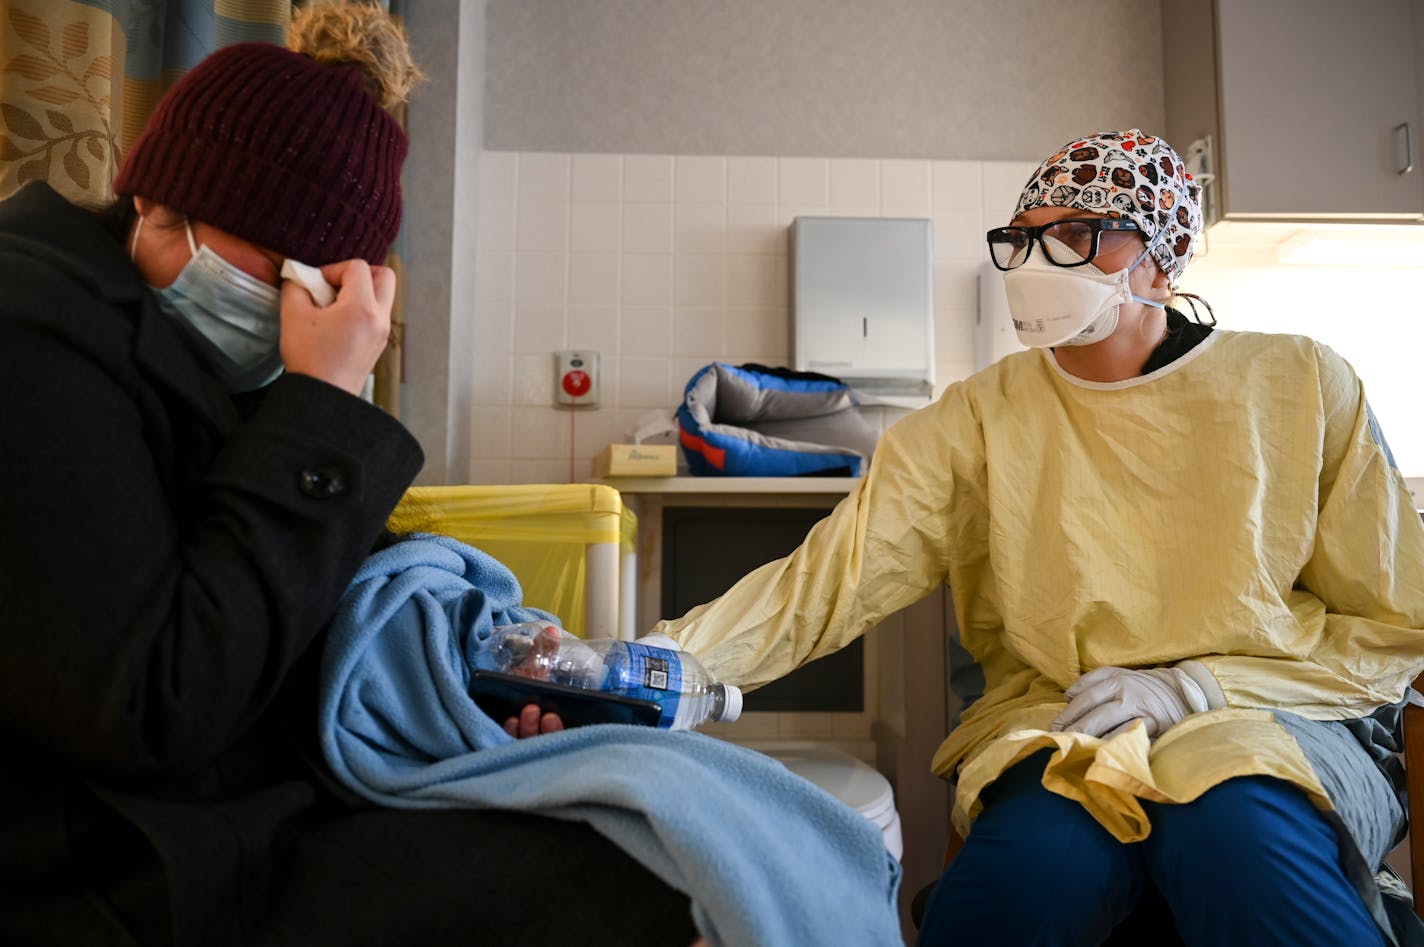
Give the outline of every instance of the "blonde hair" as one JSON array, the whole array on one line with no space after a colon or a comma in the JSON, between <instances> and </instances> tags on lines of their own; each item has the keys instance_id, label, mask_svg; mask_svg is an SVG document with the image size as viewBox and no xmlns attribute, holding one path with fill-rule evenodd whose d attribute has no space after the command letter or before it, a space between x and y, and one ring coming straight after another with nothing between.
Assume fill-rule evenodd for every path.
<instances>
[{"instance_id":1,"label":"blonde hair","mask_svg":"<svg viewBox=\"0 0 1424 947\"><path fill-rule=\"evenodd\" d=\"M406 102L413 86L425 78L412 59L407 35L403 25L383 9L372 3L335 0L313 0L308 5L294 11L286 42L287 48L324 64L350 64L359 67L368 91L381 106L389 110Z\"/></svg>"}]
</instances>

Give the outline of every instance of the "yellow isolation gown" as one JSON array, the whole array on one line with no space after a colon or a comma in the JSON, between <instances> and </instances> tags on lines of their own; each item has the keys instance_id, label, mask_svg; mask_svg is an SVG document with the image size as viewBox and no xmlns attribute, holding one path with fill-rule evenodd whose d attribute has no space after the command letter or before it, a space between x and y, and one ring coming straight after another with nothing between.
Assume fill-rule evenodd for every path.
<instances>
[{"instance_id":1,"label":"yellow isolation gown","mask_svg":"<svg viewBox=\"0 0 1424 947\"><path fill-rule=\"evenodd\" d=\"M1018 353L949 388L939 401L899 421L883 436L867 475L791 555L752 572L721 597L655 629L675 638L722 680L754 688L843 646L882 619L948 582L963 645L983 668L987 687L937 751L932 769L944 777L958 775L954 823L965 834L980 808L980 791L1008 767L1042 747L1057 747L1044 775L1045 786L1081 803L1122 842L1142 839L1151 828L1139 800L1186 802L1234 775L1266 774L1292 781L1326 811L1332 804L1308 757L1271 710L1317 720L1355 719L1401 699L1424 663L1424 528L1403 480L1373 436L1361 382L1342 357L1306 337L1217 331L1178 360L1147 375L1115 383L1093 383L1069 376L1044 349ZM1188 659L1200 661L1218 680L1226 706L1189 717L1150 743L1141 724L1110 740L1047 729L1064 706L1063 689L1097 666L1160 666Z\"/></svg>"}]
</instances>

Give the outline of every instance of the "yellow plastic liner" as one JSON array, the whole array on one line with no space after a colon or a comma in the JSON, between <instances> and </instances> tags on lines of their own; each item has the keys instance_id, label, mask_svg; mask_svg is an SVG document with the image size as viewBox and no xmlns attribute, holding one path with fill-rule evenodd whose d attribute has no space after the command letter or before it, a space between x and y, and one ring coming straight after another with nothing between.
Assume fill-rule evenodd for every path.
<instances>
[{"instance_id":1,"label":"yellow plastic liner","mask_svg":"<svg viewBox=\"0 0 1424 947\"><path fill-rule=\"evenodd\" d=\"M479 548L507 566L521 582L526 605L542 608L560 617L568 630L582 636L586 631L587 546L614 543L631 550L636 532L636 516L623 506L619 492L602 484L531 484L527 485L455 485L410 488L387 522L392 532L429 532L447 535Z\"/></svg>"}]
</instances>

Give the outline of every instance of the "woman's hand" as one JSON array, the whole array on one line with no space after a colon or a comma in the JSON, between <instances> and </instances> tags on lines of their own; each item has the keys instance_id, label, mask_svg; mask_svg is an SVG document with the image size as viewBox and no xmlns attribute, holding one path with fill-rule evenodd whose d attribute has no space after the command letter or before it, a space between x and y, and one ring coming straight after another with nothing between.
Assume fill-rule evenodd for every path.
<instances>
[{"instance_id":1,"label":"woman's hand","mask_svg":"<svg viewBox=\"0 0 1424 947\"><path fill-rule=\"evenodd\" d=\"M317 307L306 288L294 280L284 280L281 289L281 325L280 350L286 371L308 375L359 395L387 343L396 285L394 270L383 266L372 267L363 260L356 259L322 266L322 277L338 290L336 299L329 307Z\"/></svg>"},{"instance_id":2,"label":"woman's hand","mask_svg":"<svg viewBox=\"0 0 1424 947\"><path fill-rule=\"evenodd\" d=\"M556 713L542 713L538 705L531 703L524 706L519 716L508 718L503 725L504 729L509 735L518 739L562 731L564 727L562 720Z\"/></svg>"}]
</instances>

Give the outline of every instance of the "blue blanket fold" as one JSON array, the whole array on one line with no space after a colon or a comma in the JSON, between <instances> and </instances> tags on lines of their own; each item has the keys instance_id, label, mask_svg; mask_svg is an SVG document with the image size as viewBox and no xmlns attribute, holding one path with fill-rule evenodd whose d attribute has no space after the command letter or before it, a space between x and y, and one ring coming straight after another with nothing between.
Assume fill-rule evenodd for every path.
<instances>
[{"instance_id":1,"label":"blue blanket fold","mask_svg":"<svg viewBox=\"0 0 1424 947\"><path fill-rule=\"evenodd\" d=\"M469 676L494 625L552 616L520 606L522 593L513 575L492 557L452 539L421 535L370 557L343 598L323 656L320 734L327 761L342 783L374 802L393 807L461 807L513 810L588 823L673 887L690 895L697 928L712 945L901 945L896 902L901 870L870 821L767 756L700 734L605 723L516 742L476 706L467 691Z\"/></svg>"}]
</instances>

